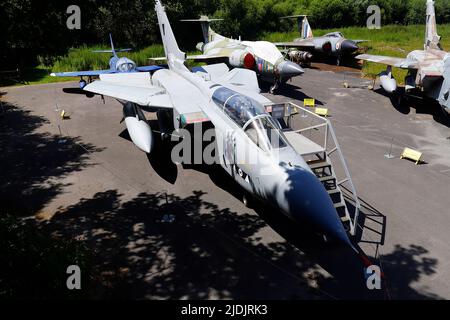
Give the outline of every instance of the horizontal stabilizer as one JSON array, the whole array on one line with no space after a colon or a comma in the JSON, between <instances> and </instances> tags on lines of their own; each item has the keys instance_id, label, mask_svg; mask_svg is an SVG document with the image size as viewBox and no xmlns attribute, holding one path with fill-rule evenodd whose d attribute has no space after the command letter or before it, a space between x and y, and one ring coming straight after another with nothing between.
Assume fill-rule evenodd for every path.
<instances>
[{"instance_id":1,"label":"horizontal stabilizer","mask_svg":"<svg viewBox=\"0 0 450 320\"><path fill-rule=\"evenodd\" d=\"M128 49L115 49L114 51L112 50L97 50L91 51L94 53L109 53L113 54L118 52L129 52L133 50L130 48L126 48Z\"/></svg>"},{"instance_id":2,"label":"horizontal stabilizer","mask_svg":"<svg viewBox=\"0 0 450 320\"><path fill-rule=\"evenodd\" d=\"M183 19L179 21L186 22L193 22L208 23L218 21L222 21L225 19L214 19L216 18L211 19L207 16L202 16L198 19Z\"/></svg>"},{"instance_id":3,"label":"horizontal stabilizer","mask_svg":"<svg viewBox=\"0 0 450 320\"><path fill-rule=\"evenodd\" d=\"M206 54L202 55L194 55L188 56L187 55L186 60L190 60L200 62L206 62L212 60L220 59L224 59L229 58L229 55L209 55ZM167 61L167 58L163 57L153 57L155 58L150 58L147 60L157 62L163 61Z\"/></svg>"},{"instance_id":4,"label":"horizontal stabilizer","mask_svg":"<svg viewBox=\"0 0 450 320\"><path fill-rule=\"evenodd\" d=\"M85 71L67 72L51 73L50 76L55 77L92 77L101 75L106 74L112 74L116 72L109 70L94 70L92 71Z\"/></svg>"},{"instance_id":5,"label":"horizontal stabilizer","mask_svg":"<svg viewBox=\"0 0 450 320\"><path fill-rule=\"evenodd\" d=\"M163 68L159 66L139 66L141 67L137 67L136 70L138 70L140 72L149 72L159 70Z\"/></svg>"},{"instance_id":6,"label":"horizontal stabilizer","mask_svg":"<svg viewBox=\"0 0 450 320\"><path fill-rule=\"evenodd\" d=\"M363 60L371 62L383 64L395 67L406 69L419 69L419 65L415 62L413 62L403 58L391 57L387 56L371 55L367 54L357 55L356 59Z\"/></svg>"},{"instance_id":7,"label":"horizontal stabilizer","mask_svg":"<svg viewBox=\"0 0 450 320\"><path fill-rule=\"evenodd\" d=\"M308 15L292 15L290 16L286 16L279 18L282 19L286 19L297 18L301 18L308 17Z\"/></svg>"}]
</instances>

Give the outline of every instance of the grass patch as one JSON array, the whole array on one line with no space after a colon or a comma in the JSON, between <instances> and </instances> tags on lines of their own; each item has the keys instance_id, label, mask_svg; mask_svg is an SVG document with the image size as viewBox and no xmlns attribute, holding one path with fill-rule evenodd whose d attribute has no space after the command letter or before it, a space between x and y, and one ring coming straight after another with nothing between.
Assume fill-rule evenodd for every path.
<instances>
[{"instance_id":1,"label":"grass patch","mask_svg":"<svg viewBox=\"0 0 450 320\"><path fill-rule=\"evenodd\" d=\"M5 77L0 79L0 86L8 86L30 84L38 84L60 82L73 81L78 79L71 77L52 77L49 75L53 72L85 71L87 70L105 70L110 68L109 63L111 55L107 53L94 53L95 50L110 50L110 48L106 48L102 46L83 46L83 47L71 49L67 55L54 58L54 64L48 67L42 64L34 68L30 68L22 71L19 79ZM164 49L162 45L153 45L135 52L118 53L119 57L127 57L135 62L139 66L145 66L150 64L149 58L156 57L164 57ZM199 54L199 51L191 51L186 54L190 55ZM202 64L198 63L190 62L189 66L197 66ZM159 63L163 64L164 62Z\"/></svg>"},{"instance_id":2,"label":"grass patch","mask_svg":"<svg viewBox=\"0 0 450 320\"><path fill-rule=\"evenodd\" d=\"M349 39L362 40L371 40L363 45L369 54L386 55L397 57L405 57L411 51L423 48L425 25L388 25L379 30L370 30L364 27L350 27L338 29ZM109 69L109 54L95 53L91 51L111 49L103 46L84 46L70 50L67 55L56 58L52 67L46 67L42 65L32 69L25 70L22 77L25 84L32 84L56 82L75 80L73 78L58 78L48 76L52 72ZM131 59L141 66L149 64L148 58L164 56L164 50L162 45L153 45L135 52L121 53L120 55ZM300 36L297 31L284 33L278 32L264 34L261 38L266 41L275 42L291 41ZM363 63L363 73L370 78L385 70L385 66L372 63ZM450 24L438 25L438 31L442 38L442 44L444 48L450 48ZM394 76L398 79L404 79L407 71L394 68ZM319 36L337 29L314 29L314 35ZM7 82L0 80L0 85L11 85L18 84L17 81ZM187 54L198 54L198 51L192 51ZM190 67L201 64L190 63Z\"/></svg>"}]
</instances>

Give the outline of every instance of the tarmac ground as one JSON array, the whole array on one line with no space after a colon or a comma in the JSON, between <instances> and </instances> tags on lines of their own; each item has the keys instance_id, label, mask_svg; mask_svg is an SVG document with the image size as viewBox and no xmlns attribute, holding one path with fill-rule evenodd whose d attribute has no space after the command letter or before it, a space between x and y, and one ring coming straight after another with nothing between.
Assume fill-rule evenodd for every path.
<instances>
[{"instance_id":1,"label":"tarmac ground","mask_svg":"<svg viewBox=\"0 0 450 320\"><path fill-rule=\"evenodd\" d=\"M327 245L303 228L271 209L256 205L254 209L245 208L241 200L242 192L219 167L211 166L185 166L173 164L170 158L170 147L159 142L150 156L145 155L130 142L122 117L122 106L115 100L69 93L77 82L18 87L0 88L3 112L0 116L1 165L0 198L4 207L22 217L35 219L43 229L55 235L83 240L95 254L100 282L95 297L157 299L450 299L450 199L448 192L450 177L450 122L433 101L411 100L399 107L376 86L376 90L362 89L371 81L362 79L353 71L323 71L313 68L280 89L278 96L263 93L276 102L292 102L302 106L304 98L315 98L317 104L327 108L363 207L362 233L358 245L385 274L381 290L367 290L362 262L352 252ZM411 147L424 153L424 162L419 165L407 160L399 160L404 147ZM70 115L70 120L60 120L61 109ZM152 127L158 129L154 118L149 117ZM351 84L350 88L343 87L345 82Z\"/></svg>"}]
</instances>

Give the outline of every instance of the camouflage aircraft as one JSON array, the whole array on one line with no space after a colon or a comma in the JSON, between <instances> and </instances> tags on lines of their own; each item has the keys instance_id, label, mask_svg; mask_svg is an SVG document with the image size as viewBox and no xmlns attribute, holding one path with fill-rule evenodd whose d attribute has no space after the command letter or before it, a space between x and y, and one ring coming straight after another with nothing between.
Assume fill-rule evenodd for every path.
<instances>
[{"instance_id":1,"label":"camouflage aircraft","mask_svg":"<svg viewBox=\"0 0 450 320\"><path fill-rule=\"evenodd\" d=\"M391 94L397 91L397 83L392 74L392 67L408 69L409 73L405 79L405 93L409 94L414 92L418 92L439 102L443 109L450 114L450 54L442 49L440 42L441 37L437 33L434 0L427 0L426 23L426 34L424 46L424 50L416 50L409 53L406 58L400 58L365 54L355 57L358 59L388 65L387 70L380 74L380 80L382 88L387 92Z\"/></svg>"},{"instance_id":2,"label":"camouflage aircraft","mask_svg":"<svg viewBox=\"0 0 450 320\"><path fill-rule=\"evenodd\" d=\"M298 65L285 59L283 55L277 47L270 42L262 41L244 41L227 38L213 31L210 26L211 22L219 20L217 19L210 19L206 16L201 16L201 19L187 20L181 20L187 22L200 22L203 32L204 42L197 44L197 49L201 51L203 55L192 56L188 56L187 59L210 64L224 62L230 67L235 68L243 68L255 71L262 80L273 83L270 89L271 94L275 92L279 85L285 83L292 78L303 74L304 70Z\"/></svg>"},{"instance_id":3,"label":"camouflage aircraft","mask_svg":"<svg viewBox=\"0 0 450 320\"><path fill-rule=\"evenodd\" d=\"M288 51L290 58L302 55L306 52L323 55L327 57L335 57L338 65L340 65L342 58L352 54L359 50L358 44L362 42L366 42L366 40L349 40L345 38L341 32L332 32L320 37L314 37L312 30L306 15L296 15L294 16L283 17L282 19L289 18L297 18L299 31L301 34L301 38L297 38L292 42L285 42L275 43L275 45L279 47L290 48Z\"/></svg>"}]
</instances>

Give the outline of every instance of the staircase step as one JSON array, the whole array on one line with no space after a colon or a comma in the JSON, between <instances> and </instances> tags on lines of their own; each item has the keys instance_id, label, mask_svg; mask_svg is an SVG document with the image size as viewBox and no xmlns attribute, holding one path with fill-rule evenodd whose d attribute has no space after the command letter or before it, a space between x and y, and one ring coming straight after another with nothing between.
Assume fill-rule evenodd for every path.
<instances>
[{"instance_id":1,"label":"staircase step","mask_svg":"<svg viewBox=\"0 0 450 320\"><path fill-rule=\"evenodd\" d=\"M326 177L322 177L318 178L320 182L324 183L325 182L332 181L336 181L336 177L334 176L324 176Z\"/></svg>"},{"instance_id":2,"label":"staircase step","mask_svg":"<svg viewBox=\"0 0 450 320\"><path fill-rule=\"evenodd\" d=\"M338 187L337 189L335 189L327 190L329 196L333 202L333 203L337 203L342 202L342 199L341 192Z\"/></svg>"},{"instance_id":3,"label":"staircase step","mask_svg":"<svg viewBox=\"0 0 450 320\"><path fill-rule=\"evenodd\" d=\"M335 204L334 205L336 211L341 219L344 217L345 217L349 214L347 214L347 209L344 203L340 202Z\"/></svg>"},{"instance_id":4,"label":"staircase step","mask_svg":"<svg viewBox=\"0 0 450 320\"><path fill-rule=\"evenodd\" d=\"M316 162L309 165L312 170L322 169L323 168L327 168L331 167L331 163L330 163L326 161L319 161L321 162Z\"/></svg>"},{"instance_id":5,"label":"staircase step","mask_svg":"<svg viewBox=\"0 0 450 320\"><path fill-rule=\"evenodd\" d=\"M344 203L340 202L335 204L334 203L334 207L337 209L341 208L345 208L346 207Z\"/></svg>"},{"instance_id":6,"label":"staircase step","mask_svg":"<svg viewBox=\"0 0 450 320\"><path fill-rule=\"evenodd\" d=\"M318 159L312 160L307 161L307 164L310 166L314 165L318 163L322 163L326 161L327 160L322 159L324 158L318 157Z\"/></svg>"},{"instance_id":7,"label":"staircase step","mask_svg":"<svg viewBox=\"0 0 450 320\"><path fill-rule=\"evenodd\" d=\"M330 196L333 195L341 193L341 191L337 188L335 189L327 190L327 191Z\"/></svg>"}]
</instances>

